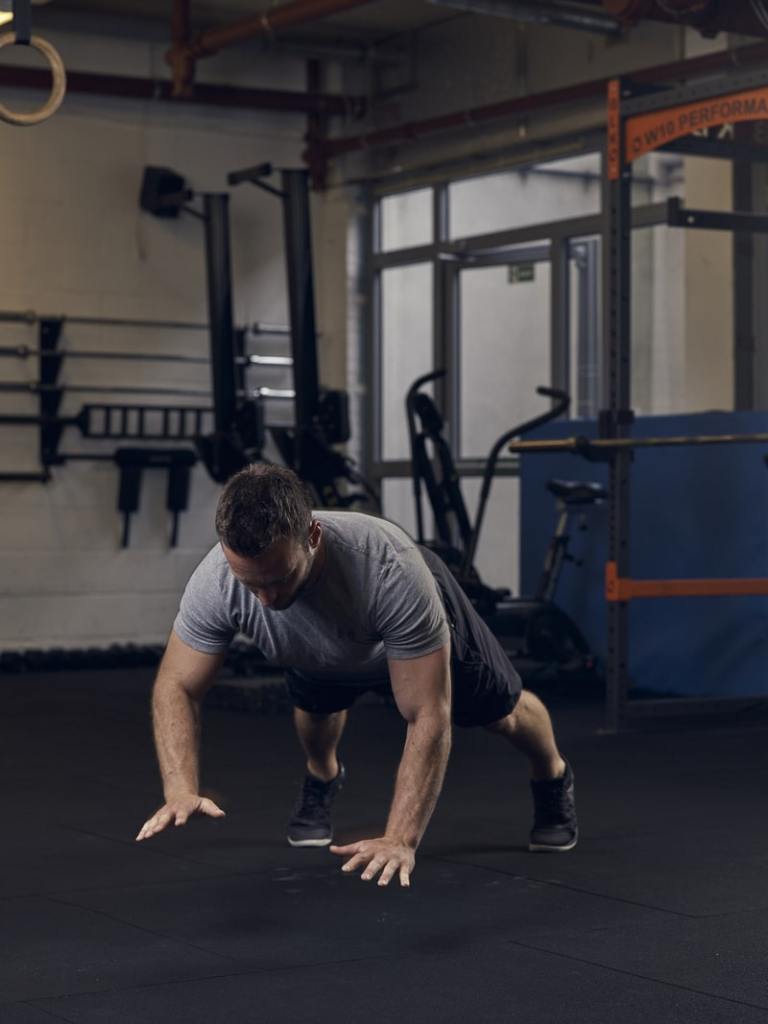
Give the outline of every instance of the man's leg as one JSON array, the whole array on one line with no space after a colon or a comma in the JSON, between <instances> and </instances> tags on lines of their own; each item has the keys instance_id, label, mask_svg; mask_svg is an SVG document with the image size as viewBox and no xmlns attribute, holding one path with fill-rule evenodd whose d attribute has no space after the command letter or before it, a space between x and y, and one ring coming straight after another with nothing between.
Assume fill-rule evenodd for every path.
<instances>
[{"instance_id":1,"label":"man's leg","mask_svg":"<svg viewBox=\"0 0 768 1024\"><path fill-rule=\"evenodd\" d=\"M344 729L347 718L347 710L326 714L317 714L308 712L296 707L294 711L294 722L299 739L307 759L307 768L311 775L325 782L329 782L336 778L339 772L339 765L336 754L338 744Z\"/></svg>"},{"instance_id":2,"label":"man's leg","mask_svg":"<svg viewBox=\"0 0 768 1024\"><path fill-rule=\"evenodd\" d=\"M487 731L501 735L529 759L531 767L531 776L534 781L549 780L560 778L565 774L566 764L558 750L549 713L539 698L529 691L523 690L513 711L504 718L485 726Z\"/></svg>"},{"instance_id":3,"label":"man's leg","mask_svg":"<svg viewBox=\"0 0 768 1024\"><path fill-rule=\"evenodd\" d=\"M287 838L290 845L296 847L320 847L329 845L333 834L331 816L332 804L345 779L345 772L336 755L337 746L343 731L347 715L346 710L324 714L308 712L295 707L294 719L299 739L306 755L307 773L304 778L298 800L288 825Z\"/></svg>"},{"instance_id":4,"label":"man's leg","mask_svg":"<svg viewBox=\"0 0 768 1024\"><path fill-rule=\"evenodd\" d=\"M566 852L574 848L578 841L578 826L574 800L574 776L570 767L558 751L549 714L541 701L531 692L523 690L513 711L500 720L485 726L486 730L502 736L529 759L531 770L531 787L534 805L534 823L530 836L529 851Z\"/></svg>"},{"instance_id":5,"label":"man's leg","mask_svg":"<svg viewBox=\"0 0 768 1024\"><path fill-rule=\"evenodd\" d=\"M452 717L455 724L464 727L472 727L482 724L486 730L501 735L528 758L531 766L531 786L535 812L529 847L531 851L568 851L579 841L574 801L573 771L558 751L548 711L535 695L521 688L521 680L500 644L439 558L427 549L420 550L434 577L442 596L451 632L453 697Z\"/></svg>"}]
</instances>

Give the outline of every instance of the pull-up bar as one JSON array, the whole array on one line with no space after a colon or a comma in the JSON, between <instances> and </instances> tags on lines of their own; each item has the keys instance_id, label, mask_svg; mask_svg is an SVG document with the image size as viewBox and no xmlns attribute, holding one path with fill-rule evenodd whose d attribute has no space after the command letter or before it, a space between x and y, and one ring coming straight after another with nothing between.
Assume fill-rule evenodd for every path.
<instances>
[{"instance_id":1,"label":"pull-up bar","mask_svg":"<svg viewBox=\"0 0 768 1024\"><path fill-rule=\"evenodd\" d=\"M596 450L609 454L613 451L652 447L698 446L721 444L752 443L768 444L768 433L734 435L705 435L638 438L589 438L584 436L556 439L546 439L511 442L507 450L512 453L541 453L570 452L588 457Z\"/></svg>"}]
</instances>

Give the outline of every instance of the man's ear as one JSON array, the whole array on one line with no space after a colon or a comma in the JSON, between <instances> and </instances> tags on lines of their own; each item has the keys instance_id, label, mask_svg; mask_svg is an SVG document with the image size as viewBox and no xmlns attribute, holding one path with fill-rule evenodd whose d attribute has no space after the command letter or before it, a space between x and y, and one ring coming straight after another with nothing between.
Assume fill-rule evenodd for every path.
<instances>
[{"instance_id":1,"label":"man's ear","mask_svg":"<svg viewBox=\"0 0 768 1024\"><path fill-rule=\"evenodd\" d=\"M319 545L322 532L322 527L318 520L311 520L308 538L310 550L316 550Z\"/></svg>"}]
</instances>

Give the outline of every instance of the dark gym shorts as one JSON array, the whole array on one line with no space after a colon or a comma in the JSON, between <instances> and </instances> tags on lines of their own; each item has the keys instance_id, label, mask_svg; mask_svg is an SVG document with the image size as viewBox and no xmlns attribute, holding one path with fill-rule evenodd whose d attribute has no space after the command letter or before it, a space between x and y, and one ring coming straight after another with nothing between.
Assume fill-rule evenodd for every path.
<instances>
[{"instance_id":1,"label":"dark gym shorts","mask_svg":"<svg viewBox=\"0 0 768 1024\"><path fill-rule=\"evenodd\" d=\"M421 552L436 581L446 612L451 638L452 720L458 727L470 727L488 725L508 715L516 706L522 687L520 678L495 637L477 613L469 600L441 559L428 549L421 547ZM293 705L312 714L329 714L347 709L365 692L392 693L388 680L374 680L362 685L337 685L326 681L313 680L290 670L286 678Z\"/></svg>"}]
</instances>

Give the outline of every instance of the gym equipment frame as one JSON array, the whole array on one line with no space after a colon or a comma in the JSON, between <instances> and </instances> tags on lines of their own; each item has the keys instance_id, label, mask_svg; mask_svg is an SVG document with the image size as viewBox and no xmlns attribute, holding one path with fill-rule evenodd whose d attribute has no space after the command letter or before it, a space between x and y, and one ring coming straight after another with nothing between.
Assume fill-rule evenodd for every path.
<instances>
[{"instance_id":1,"label":"gym equipment frame","mask_svg":"<svg viewBox=\"0 0 768 1024\"><path fill-rule=\"evenodd\" d=\"M768 70L731 73L720 78L659 91L634 91L631 82L615 78L608 86L608 114L604 211L604 282L605 322L603 387L608 406L598 417L599 439L586 445L609 458L609 552L606 570L606 596L608 603L608 644L606 706L606 729L615 733L627 719L674 713L720 712L754 705L761 698L665 698L654 700L630 699L628 668L629 634L629 601L638 598L749 594L768 594L768 580L724 580L632 581L629 562L631 464L633 448L651 445L768 442L768 435L640 439L632 439L630 308L631 292L632 164L643 154L662 147L724 158L744 157L743 147L707 146L707 140L689 137L699 127L768 119ZM679 203L666 204L666 222L672 226L701 227L738 232L767 232L768 218L758 215L683 210ZM535 450L521 442L511 448L518 452ZM571 450L578 450L578 439L571 439Z\"/></svg>"}]
</instances>

